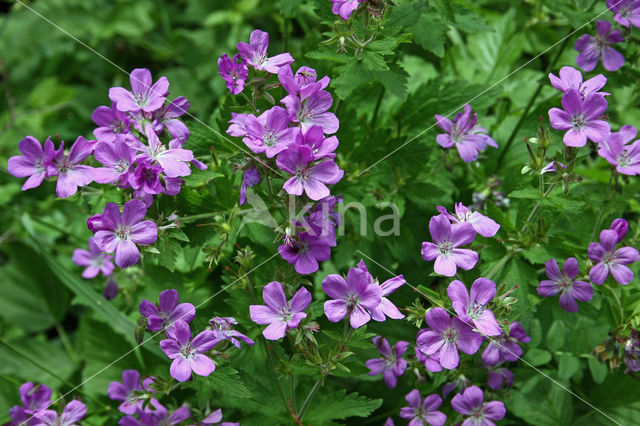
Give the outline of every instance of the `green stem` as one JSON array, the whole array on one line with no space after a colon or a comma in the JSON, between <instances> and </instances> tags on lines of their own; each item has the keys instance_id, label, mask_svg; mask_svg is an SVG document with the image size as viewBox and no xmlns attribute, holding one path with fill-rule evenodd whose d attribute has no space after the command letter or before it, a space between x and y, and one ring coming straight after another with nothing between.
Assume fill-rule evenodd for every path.
<instances>
[{"instance_id":1,"label":"green stem","mask_svg":"<svg viewBox=\"0 0 640 426\"><path fill-rule=\"evenodd\" d=\"M314 385L307 396L303 403L301 408L298 414L297 413L297 418L301 421L307 409L318 390L321 385L322 380L318 380Z\"/></svg>"},{"instance_id":2,"label":"green stem","mask_svg":"<svg viewBox=\"0 0 640 426\"><path fill-rule=\"evenodd\" d=\"M485 278L492 280L495 275L496 274L502 269L511 258L513 256L513 252L509 251L502 257L499 261L485 276Z\"/></svg>"},{"instance_id":3,"label":"green stem","mask_svg":"<svg viewBox=\"0 0 640 426\"><path fill-rule=\"evenodd\" d=\"M613 288L606 284L602 287L605 287L613 297L618 308L620 316L620 324L624 323L624 310L622 306L622 304L620 300L616 294ZM619 323L618 326L620 325Z\"/></svg>"},{"instance_id":4,"label":"green stem","mask_svg":"<svg viewBox=\"0 0 640 426\"><path fill-rule=\"evenodd\" d=\"M385 91L385 87L383 85L382 87L376 103L371 121L370 127L373 128L376 121L379 110L384 96Z\"/></svg>"},{"instance_id":5,"label":"green stem","mask_svg":"<svg viewBox=\"0 0 640 426\"><path fill-rule=\"evenodd\" d=\"M195 215L179 217L176 222L182 222L180 223L195 221L195 220L211 218L217 215L218 213L213 212L211 213L204 213Z\"/></svg>"},{"instance_id":6,"label":"green stem","mask_svg":"<svg viewBox=\"0 0 640 426\"><path fill-rule=\"evenodd\" d=\"M521 232L523 232L531 221L539 209L541 204L540 200L534 207L527 218L521 230ZM546 191L542 194L543 198L546 198L554 187L555 187L555 182L548 187Z\"/></svg>"},{"instance_id":7,"label":"green stem","mask_svg":"<svg viewBox=\"0 0 640 426\"><path fill-rule=\"evenodd\" d=\"M617 175L612 171L609 181L607 191L604 202L600 209L591 237L590 241L594 241L596 237L599 228L604 215L604 207L611 198L614 179L617 179Z\"/></svg>"},{"instance_id":8,"label":"green stem","mask_svg":"<svg viewBox=\"0 0 640 426\"><path fill-rule=\"evenodd\" d=\"M271 352L271 347L270 349L269 344L265 339L265 344L267 351L267 357L268 363L281 398L285 410L288 414L290 411L284 391L279 381L278 376L275 370L275 366L273 360L273 356Z\"/></svg>"},{"instance_id":9,"label":"green stem","mask_svg":"<svg viewBox=\"0 0 640 426\"><path fill-rule=\"evenodd\" d=\"M56 324L56 330L65 349L72 361L77 362L78 360L77 354L74 349L66 332L60 324Z\"/></svg>"},{"instance_id":10,"label":"green stem","mask_svg":"<svg viewBox=\"0 0 640 426\"><path fill-rule=\"evenodd\" d=\"M295 374L291 373L290 378L290 393L291 407L293 412L296 412L296 405L295 384Z\"/></svg>"},{"instance_id":11,"label":"green stem","mask_svg":"<svg viewBox=\"0 0 640 426\"><path fill-rule=\"evenodd\" d=\"M503 163L505 157L524 121L527 117L529 112L533 106L543 87L548 84L548 80L545 78L541 78L536 89L527 104L519 120L509 136L505 145L498 159L497 170L495 171L499 171ZM545 70L544 75L547 75L553 68L555 66L561 55L571 39L570 32L565 38L562 44L556 53L556 54Z\"/></svg>"}]
</instances>

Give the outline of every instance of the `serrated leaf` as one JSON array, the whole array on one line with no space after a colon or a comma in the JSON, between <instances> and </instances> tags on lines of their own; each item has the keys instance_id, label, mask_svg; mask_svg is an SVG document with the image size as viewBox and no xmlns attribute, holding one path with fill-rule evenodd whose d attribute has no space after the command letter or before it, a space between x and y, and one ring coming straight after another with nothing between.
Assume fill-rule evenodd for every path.
<instances>
[{"instance_id":1,"label":"serrated leaf","mask_svg":"<svg viewBox=\"0 0 640 426\"><path fill-rule=\"evenodd\" d=\"M386 63L386 62L381 54L374 52L364 50L361 55L362 62L365 67L371 71L377 71L388 70L389 68Z\"/></svg>"},{"instance_id":2,"label":"serrated leaf","mask_svg":"<svg viewBox=\"0 0 640 426\"><path fill-rule=\"evenodd\" d=\"M317 395L313 404L308 410L304 418L304 424L322 424L334 420L345 419L352 416L363 417L367 417L374 411L382 405L382 399L369 399L356 393L347 394L345 389L335 392L324 392Z\"/></svg>"}]
</instances>

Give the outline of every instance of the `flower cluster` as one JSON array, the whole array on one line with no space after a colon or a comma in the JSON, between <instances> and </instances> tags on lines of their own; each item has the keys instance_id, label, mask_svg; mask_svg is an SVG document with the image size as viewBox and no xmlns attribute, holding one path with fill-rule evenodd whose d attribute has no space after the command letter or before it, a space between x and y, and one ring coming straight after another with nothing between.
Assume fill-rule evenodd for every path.
<instances>
[{"instance_id":1,"label":"flower cluster","mask_svg":"<svg viewBox=\"0 0 640 426\"><path fill-rule=\"evenodd\" d=\"M501 227L494 221L478 212L473 212L461 203L457 203L455 207L455 214L451 214L442 206L437 207L441 214L431 217L429 224L429 229L433 242L423 242L421 251L423 259L429 261L435 260L434 269L436 273L447 276L455 276L458 267L468 271L475 266L478 260L478 255L474 250L459 248L473 242L477 233L485 237L493 237Z\"/></svg>"},{"instance_id":2,"label":"flower cluster","mask_svg":"<svg viewBox=\"0 0 640 426\"><path fill-rule=\"evenodd\" d=\"M488 146L498 149L498 143L488 135L488 130L476 124L478 120L477 115L468 104L465 104L464 111L456 114L453 121L446 117L439 115L435 115L436 125L447 133L437 135L437 141L440 146L447 149L455 145L462 160L466 162L470 162L475 161L478 157L479 152L484 150Z\"/></svg>"},{"instance_id":3,"label":"flower cluster","mask_svg":"<svg viewBox=\"0 0 640 426\"><path fill-rule=\"evenodd\" d=\"M235 137L240 137L252 154L241 168L243 175L239 204L245 204L247 190L261 182L264 173L274 172L285 179L283 189L287 194L317 202L312 214L290 224L279 251L283 258L295 267L299 274L308 274L319 270L318 261L328 260L331 246L335 246L335 221L329 219L338 199L332 196L328 186L336 183L342 179L344 173L334 160L339 142L335 136L330 136L338 130L339 122L335 114L329 111L333 101L331 94L325 90L331 80L327 77L318 79L315 69L303 66L294 73L290 65L295 61L288 52L268 58L269 34L260 30L253 30L249 43L238 43L238 54L231 59L225 54L219 60L219 72L233 95L239 94L250 84L246 81L249 67L256 72L252 81L253 99L262 98L276 102L268 90L280 87L287 93L280 101L283 106L273 106L259 114L256 105L251 100L252 113L233 113L227 133ZM269 82L271 75L277 75L277 81ZM322 214L316 207L321 206Z\"/></svg>"},{"instance_id":4,"label":"flower cluster","mask_svg":"<svg viewBox=\"0 0 640 426\"><path fill-rule=\"evenodd\" d=\"M9 414L11 421L8 425L53 426L74 426L86 416L87 409L85 404L77 400L73 400L64 406L61 412L49 408L58 401L51 401L52 390L44 384L36 385L30 381L20 386L19 391L23 406L15 406L10 409Z\"/></svg>"}]
</instances>

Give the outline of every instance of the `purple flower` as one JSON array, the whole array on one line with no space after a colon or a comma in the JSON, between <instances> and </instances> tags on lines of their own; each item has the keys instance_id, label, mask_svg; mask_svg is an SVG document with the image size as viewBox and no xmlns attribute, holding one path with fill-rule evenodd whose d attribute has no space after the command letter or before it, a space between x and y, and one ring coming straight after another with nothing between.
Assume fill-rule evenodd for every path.
<instances>
[{"instance_id":1,"label":"purple flower","mask_svg":"<svg viewBox=\"0 0 640 426\"><path fill-rule=\"evenodd\" d=\"M242 92L244 88L245 82L248 76L248 68L245 59L241 58L239 54L234 55L232 60L229 58L227 54L223 54L218 60L219 75L226 81L226 86L232 95L236 95Z\"/></svg>"},{"instance_id":2,"label":"purple flower","mask_svg":"<svg viewBox=\"0 0 640 426\"><path fill-rule=\"evenodd\" d=\"M628 28L630 24L636 27L640 27L640 1L634 0L607 0L607 6L615 15L614 19L621 25Z\"/></svg>"},{"instance_id":3,"label":"purple flower","mask_svg":"<svg viewBox=\"0 0 640 426\"><path fill-rule=\"evenodd\" d=\"M548 279L541 281L537 289L538 294L543 297L550 297L555 295L561 293L559 302L561 307L568 312L578 312L578 306L576 300L586 302L592 299L593 295L593 287L588 283L583 281L575 280L579 272L578 261L573 257L566 260L563 268L563 272L561 272L557 263L553 258L546 262L545 266Z\"/></svg>"},{"instance_id":4,"label":"purple flower","mask_svg":"<svg viewBox=\"0 0 640 426\"><path fill-rule=\"evenodd\" d=\"M358 4L367 0L332 0L332 13L340 16L343 20L347 20L355 9L360 5Z\"/></svg>"},{"instance_id":5,"label":"purple flower","mask_svg":"<svg viewBox=\"0 0 640 426\"><path fill-rule=\"evenodd\" d=\"M129 174L129 184L136 190L142 191L144 193L153 195L161 193L164 189L160 180L160 173L162 172L162 168L158 165L153 165L149 162L141 161L138 162L134 172Z\"/></svg>"},{"instance_id":6,"label":"purple flower","mask_svg":"<svg viewBox=\"0 0 640 426\"><path fill-rule=\"evenodd\" d=\"M92 114L91 118L99 127L93 131L96 138L101 142L112 143L117 140L133 140L135 137L130 132L130 121L126 113L118 110L114 104L112 107L102 106L97 107Z\"/></svg>"},{"instance_id":7,"label":"purple flower","mask_svg":"<svg viewBox=\"0 0 640 426\"><path fill-rule=\"evenodd\" d=\"M190 303L184 303L178 304L179 300L179 296L177 290L173 289L168 289L159 293L159 307L147 300L142 300L139 306L139 310L140 314L148 319L148 328L152 331L158 331L171 328L176 321L181 320L189 323L195 318L195 307Z\"/></svg>"},{"instance_id":8,"label":"purple flower","mask_svg":"<svg viewBox=\"0 0 640 426\"><path fill-rule=\"evenodd\" d=\"M284 187L285 191L290 194L300 196L304 191L311 200L317 201L330 195L330 191L326 184L335 184L343 177L344 171L338 168L337 164L332 159L315 164L313 162L313 151L307 146L293 144L279 154L277 158L277 164L280 169L293 175L295 175L285 182Z\"/></svg>"},{"instance_id":9,"label":"purple flower","mask_svg":"<svg viewBox=\"0 0 640 426\"><path fill-rule=\"evenodd\" d=\"M269 340L278 340L284 337L288 329L293 329L297 328L301 320L308 315L304 312L311 302L311 293L302 286L292 298L290 302L288 302L281 283L275 281L266 285L263 289L263 299L266 305L250 305L250 316L253 321L258 324L270 324L263 331L264 337Z\"/></svg>"},{"instance_id":10,"label":"purple flower","mask_svg":"<svg viewBox=\"0 0 640 426\"><path fill-rule=\"evenodd\" d=\"M86 267L82 274L83 278L88 279L95 278L101 271L104 276L110 276L114 269L111 255L102 252L102 251L95 241L95 237L91 237L88 242L89 250L77 249L74 250L72 259L75 264L79 266L86 266Z\"/></svg>"},{"instance_id":11,"label":"purple flower","mask_svg":"<svg viewBox=\"0 0 640 426\"><path fill-rule=\"evenodd\" d=\"M117 295L119 290L117 282L112 278L110 278L107 282L103 292L103 296L106 300L110 300L114 299Z\"/></svg>"},{"instance_id":12,"label":"purple flower","mask_svg":"<svg viewBox=\"0 0 640 426\"><path fill-rule=\"evenodd\" d=\"M575 89L579 91L583 98L589 94L610 95L606 92L598 92L606 83L607 79L604 75L600 74L588 80L583 82L583 78L580 71L572 67L565 66L560 69L559 77L549 72L549 78L553 87L562 92L566 92L571 89Z\"/></svg>"},{"instance_id":13,"label":"purple flower","mask_svg":"<svg viewBox=\"0 0 640 426\"><path fill-rule=\"evenodd\" d=\"M119 207L114 203L107 203L102 213L101 218L104 228L95 232L95 241L99 248L108 253L115 252L115 262L118 267L123 268L136 264L140 258L140 254L136 244L153 244L157 238L157 225L151 220L142 221L147 211L146 205L141 200L130 200L125 205L121 214Z\"/></svg>"},{"instance_id":14,"label":"purple flower","mask_svg":"<svg viewBox=\"0 0 640 426\"><path fill-rule=\"evenodd\" d=\"M202 420L200 424L204 426L209 426L217 424L220 424L220 426L239 426L239 423L231 422L224 422L220 423L222 419L222 410L218 409L209 414L206 418Z\"/></svg>"},{"instance_id":15,"label":"purple flower","mask_svg":"<svg viewBox=\"0 0 640 426\"><path fill-rule=\"evenodd\" d=\"M488 146L498 148L497 143L488 134L487 130L477 125L477 115L467 103L464 107L464 112L455 115L453 122L448 118L440 115L435 115L436 124L447 133L437 135L437 142L444 148L450 148L455 144L461 158L466 162L471 162L476 160L478 156L478 152L483 150Z\"/></svg>"},{"instance_id":16,"label":"purple flower","mask_svg":"<svg viewBox=\"0 0 640 426\"><path fill-rule=\"evenodd\" d=\"M56 193L61 198L66 198L75 194L78 187L89 185L94 179L93 177L94 167L79 164L92 154L94 148L94 144L81 136L76 140L68 154L63 151L64 143L63 141L52 160L54 165L57 169L57 180Z\"/></svg>"},{"instance_id":17,"label":"purple flower","mask_svg":"<svg viewBox=\"0 0 640 426\"><path fill-rule=\"evenodd\" d=\"M482 343L482 336L473 331L471 327L456 317L450 318L447 312L442 308L433 308L427 312L425 317L427 323L432 330L425 331L418 336L417 343L422 352L426 355L431 355L438 354L439 361L442 366L447 369L455 369L459 364L459 357L458 350L470 355L476 353Z\"/></svg>"},{"instance_id":18,"label":"purple flower","mask_svg":"<svg viewBox=\"0 0 640 426\"><path fill-rule=\"evenodd\" d=\"M191 174L189 163L194 159L192 151L181 148L181 142L175 139L170 142L168 149L161 143L154 129L148 123L145 128L145 133L148 140L148 146L140 143L134 147L143 153L138 158L151 162L157 162L166 176L172 178L184 176Z\"/></svg>"},{"instance_id":19,"label":"purple flower","mask_svg":"<svg viewBox=\"0 0 640 426\"><path fill-rule=\"evenodd\" d=\"M551 161L539 171L541 175L546 173L562 171L566 169L566 165L563 164L557 161Z\"/></svg>"},{"instance_id":20,"label":"purple flower","mask_svg":"<svg viewBox=\"0 0 640 426\"><path fill-rule=\"evenodd\" d=\"M108 390L109 399L119 401L123 401L118 408L121 413L132 415L143 410L143 403L146 398L135 393L138 392L153 392L149 385L155 380L151 377L146 377L141 385L139 372L135 370L124 370L122 374L122 383L118 382L110 382Z\"/></svg>"},{"instance_id":21,"label":"purple flower","mask_svg":"<svg viewBox=\"0 0 640 426\"><path fill-rule=\"evenodd\" d=\"M184 421L190 417L190 410L186 405L176 409L173 413L169 413L167 409L160 403L154 400L152 403L154 410L149 409L143 412L139 411L138 413L140 420L138 420L134 417L130 416L126 416L121 419L119 423L120 426L172 426L177 425Z\"/></svg>"},{"instance_id":22,"label":"purple flower","mask_svg":"<svg viewBox=\"0 0 640 426\"><path fill-rule=\"evenodd\" d=\"M335 135L328 138L325 138L322 127L318 126L311 126L304 134L299 132L297 143L301 145L305 145L312 149L313 156L313 160L318 160L324 158L328 158L332 159L336 157L335 151L340 143Z\"/></svg>"},{"instance_id":23,"label":"purple flower","mask_svg":"<svg viewBox=\"0 0 640 426\"><path fill-rule=\"evenodd\" d=\"M269 34L260 30L255 30L250 34L250 44L242 42L238 43L237 47L240 56L247 61L249 65L260 71L266 71L273 74L277 74L280 67L293 63L295 61L289 53L285 53L267 58L267 50L269 43Z\"/></svg>"},{"instance_id":24,"label":"purple flower","mask_svg":"<svg viewBox=\"0 0 640 426\"><path fill-rule=\"evenodd\" d=\"M495 390L501 389L504 383L507 388L513 387L514 375L511 371L506 368L498 366L493 366L485 365L484 367L487 369L489 377L488 382L489 387Z\"/></svg>"},{"instance_id":25,"label":"purple flower","mask_svg":"<svg viewBox=\"0 0 640 426\"><path fill-rule=\"evenodd\" d=\"M403 375L407 366L407 362L402 357L409 345L409 342L403 341L398 341L392 349L387 340L381 336L377 336L372 339L374 344L382 355L382 358L377 358L366 361L365 365L371 370L368 374L372 376L378 375L382 373L384 378L385 384L392 389L396 387L397 383L397 377Z\"/></svg>"},{"instance_id":26,"label":"purple flower","mask_svg":"<svg viewBox=\"0 0 640 426\"><path fill-rule=\"evenodd\" d=\"M456 225L451 224L448 217L442 214L431 217L429 224L429 229L433 242L423 242L421 251L423 259L429 261L435 260L434 269L436 273L447 276L455 276L458 267L467 270L473 269L478 260L478 255L475 251L468 249L463 249L457 248L463 245L471 243L474 239L476 234L473 227L470 223L464 223Z\"/></svg>"},{"instance_id":27,"label":"purple flower","mask_svg":"<svg viewBox=\"0 0 640 426\"><path fill-rule=\"evenodd\" d=\"M436 410L442 405L442 400L438 394L432 394L426 397L423 402L419 390L415 389L407 394L405 398L410 407L402 407L400 416L405 419L411 419L408 426L421 426L428 425L441 426L445 424L446 420L446 414Z\"/></svg>"},{"instance_id":28,"label":"purple flower","mask_svg":"<svg viewBox=\"0 0 640 426\"><path fill-rule=\"evenodd\" d=\"M466 388L470 386L471 382L467 377L462 374L458 374L456 378L451 382L445 383L442 387L442 395L445 399L449 394L459 388L459 392L463 392Z\"/></svg>"},{"instance_id":29,"label":"purple flower","mask_svg":"<svg viewBox=\"0 0 640 426\"><path fill-rule=\"evenodd\" d=\"M181 382L188 380L191 376L192 372L201 376L207 376L215 370L215 365L209 357L203 354L213 348L217 342L213 333L211 330L205 330L200 333L192 340L189 326L185 321L177 320L172 327L166 330L168 339L162 340L160 346L164 353L173 361L170 368L170 373L173 378Z\"/></svg>"},{"instance_id":30,"label":"purple flower","mask_svg":"<svg viewBox=\"0 0 640 426\"><path fill-rule=\"evenodd\" d=\"M229 340L233 345L239 349L241 349L241 344L239 340L241 340L249 345L255 345L254 341L238 331L233 329L233 326L239 324L233 317L214 317L208 321L213 329L214 336L217 342L225 340Z\"/></svg>"},{"instance_id":31,"label":"purple flower","mask_svg":"<svg viewBox=\"0 0 640 426\"><path fill-rule=\"evenodd\" d=\"M239 205L243 205L247 202L246 193L247 189L256 185L261 181L261 176L258 170L254 165L243 172L243 178L241 186L240 195Z\"/></svg>"},{"instance_id":32,"label":"purple flower","mask_svg":"<svg viewBox=\"0 0 640 426\"><path fill-rule=\"evenodd\" d=\"M366 310L372 310L378 307L381 301L381 296L382 290L379 286L370 282L366 272L358 268L350 268L346 281L342 276L335 274L328 275L322 282L322 289L329 297L333 299L325 302L324 307L325 314L330 322L338 322L349 314L351 326L356 329L370 321L372 315Z\"/></svg>"},{"instance_id":33,"label":"purple flower","mask_svg":"<svg viewBox=\"0 0 640 426\"><path fill-rule=\"evenodd\" d=\"M79 401L73 400L65 406L60 416L59 417L57 412L53 410L47 410L41 411L37 414L35 416L30 423L34 426L75 426L83 419L86 414L86 405Z\"/></svg>"},{"instance_id":34,"label":"purple flower","mask_svg":"<svg viewBox=\"0 0 640 426\"><path fill-rule=\"evenodd\" d=\"M600 285L604 283L610 273L617 282L622 285L628 284L633 279L634 274L626 265L630 264L636 261L640 260L640 255L637 249L630 247L622 247L616 251L616 246L619 236L617 231L609 229L601 231L600 236L600 243L594 242L590 243L588 250L588 256L592 261L597 262L591 269L589 273L589 277L594 284Z\"/></svg>"},{"instance_id":35,"label":"purple flower","mask_svg":"<svg viewBox=\"0 0 640 426\"><path fill-rule=\"evenodd\" d=\"M627 366L625 373L628 373L629 371L636 372L640 371L640 334L636 329L632 329L624 345L624 350L623 357L624 361Z\"/></svg>"},{"instance_id":36,"label":"purple flower","mask_svg":"<svg viewBox=\"0 0 640 426\"><path fill-rule=\"evenodd\" d=\"M611 224L610 229L615 230L618 234L618 238L617 243L618 243L623 240L628 232L629 228L629 224L626 220L621 218L618 218L613 220Z\"/></svg>"},{"instance_id":37,"label":"purple flower","mask_svg":"<svg viewBox=\"0 0 640 426\"><path fill-rule=\"evenodd\" d=\"M403 275L399 275L388 280L380 285L381 291L381 303L375 308L370 310L371 317L376 321L385 321L386 317L394 319L401 319L405 317L389 299L385 297L393 292L406 283ZM366 272L369 282L378 285L378 283L370 274L363 260L361 260L356 267Z\"/></svg>"},{"instance_id":38,"label":"purple flower","mask_svg":"<svg viewBox=\"0 0 640 426\"><path fill-rule=\"evenodd\" d=\"M441 213L446 215L453 224L470 223L473 227L474 231L485 237L493 237L498 231L501 226L493 220L476 211L472 211L461 203L455 203L455 215L450 214L444 207L438 205L437 210Z\"/></svg>"},{"instance_id":39,"label":"purple flower","mask_svg":"<svg viewBox=\"0 0 640 426\"><path fill-rule=\"evenodd\" d=\"M27 136L19 142L18 148L23 155L11 157L8 162L8 172L15 177L28 177L22 188L23 191L39 186L46 177L56 176L57 170L52 162L55 152L53 143L48 137L45 143L45 147L44 151L40 142L31 136Z\"/></svg>"},{"instance_id":40,"label":"purple flower","mask_svg":"<svg viewBox=\"0 0 640 426\"><path fill-rule=\"evenodd\" d=\"M494 421L502 420L506 414L504 403L499 401L484 402L484 395L482 390L476 386L469 386L463 393L455 395L451 402L453 409L464 416L468 416L462 424L464 426L491 426L495 425Z\"/></svg>"},{"instance_id":41,"label":"purple flower","mask_svg":"<svg viewBox=\"0 0 640 426\"><path fill-rule=\"evenodd\" d=\"M158 132L162 131L162 128L166 129L173 139L179 140L181 144L185 142L189 135L189 129L178 117L185 115L190 107L190 103L183 95L173 100L167 105L163 105L158 111L154 112L153 117L161 127Z\"/></svg>"},{"instance_id":42,"label":"purple flower","mask_svg":"<svg viewBox=\"0 0 640 426\"><path fill-rule=\"evenodd\" d=\"M276 106L264 113L265 117L264 124L257 118L252 115L246 117L245 123L247 134L243 140L249 149L255 153L265 153L268 158L272 158L279 153L287 148L291 143L295 142L297 136L300 132L299 128L289 128L289 117L287 111L283 108Z\"/></svg>"},{"instance_id":43,"label":"purple flower","mask_svg":"<svg viewBox=\"0 0 640 426\"><path fill-rule=\"evenodd\" d=\"M419 362L421 362L429 372L438 372L442 371L442 367L440 364L438 355L426 355L421 351L419 347L416 347L415 350L416 356ZM429 330L423 329L417 333L417 338L422 334Z\"/></svg>"},{"instance_id":44,"label":"purple flower","mask_svg":"<svg viewBox=\"0 0 640 426\"><path fill-rule=\"evenodd\" d=\"M296 95L288 95L280 101L285 105L288 112L290 120L301 125L303 132L305 132L311 127L315 125L322 127L325 134L333 134L339 129L339 121L335 114L328 111L332 104L332 97L330 93L324 90L312 90L306 99Z\"/></svg>"},{"instance_id":45,"label":"purple flower","mask_svg":"<svg viewBox=\"0 0 640 426\"><path fill-rule=\"evenodd\" d=\"M448 295L459 318L466 323L472 323L483 334L489 336L496 336L502 334L502 330L498 324L492 311L487 308L488 303L495 297L496 291L496 286L494 282L485 278L478 278L473 282L470 294L465 286L460 280L455 280L448 286L447 291Z\"/></svg>"},{"instance_id":46,"label":"purple flower","mask_svg":"<svg viewBox=\"0 0 640 426\"><path fill-rule=\"evenodd\" d=\"M299 232L295 237L285 236L284 243L277 248L283 259L289 263L294 265L296 272L300 274L309 274L317 271L319 267L318 261L327 261L330 257L330 241L326 238L315 235L309 232Z\"/></svg>"},{"instance_id":47,"label":"purple flower","mask_svg":"<svg viewBox=\"0 0 640 426\"><path fill-rule=\"evenodd\" d=\"M168 94L169 82L166 77L162 77L154 84L149 70L144 68L137 68L131 72L130 76L131 92L121 87L114 87L109 90L109 97L116 106L117 109L123 112L136 112L140 111L147 112L154 112L162 107Z\"/></svg>"},{"instance_id":48,"label":"purple flower","mask_svg":"<svg viewBox=\"0 0 640 426\"><path fill-rule=\"evenodd\" d=\"M578 38L574 47L576 51L580 52L576 60L578 66L585 71L591 71L595 69L601 57L604 68L608 71L616 71L624 65L625 60L622 54L612 48L611 45L624 41L623 37L618 29L612 31L612 26L609 21L597 20L597 35L594 37L588 34L584 34Z\"/></svg>"},{"instance_id":49,"label":"purple flower","mask_svg":"<svg viewBox=\"0 0 640 426\"><path fill-rule=\"evenodd\" d=\"M95 149L94 155L95 159L106 167L94 168L93 173L94 180L101 184L111 184L119 182L121 187L125 187L129 186L129 177L133 163L136 157L136 152L123 139L117 139L113 142L100 142Z\"/></svg>"},{"instance_id":50,"label":"purple flower","mask_svg":"<svg viewBox=\"0 0 640 426\"><path fill-rule=\"evenodd\" d=\"M20 385L19 391L23 405L24 406L15 406L10 409L9 414L13 422L12 424L18 425L27 420L37 413L48 408L51 403L51 399L52 391L47 385L35 385L31 381Z\"/></svg>"},{"instance_id":51,"label":"purple flower","mask_svg":"<svg viewBox=\"0 0 640 426\"><path fill-rule=\"evenodd\" d=\"M318 91L326 88L330 82L330 78L327 76L323 77L321 80L317 81L317 73L314 69L304 66L300 67L294 75L290 66L288 65L280 68L278 75L279 80L284 89L291 95L299 95L301 99L305 99Z\"/></svg>"},{"instance_id":52,"label":"purple flower","mask_svg":"<svg viewBox=\"0 0 640 426\"><path fill-rule=\"evenodd\" d=\"M506 361L513 362L517 361L522 354L522 349L518 342L526 343L530 341L530 337L526 333L524 329L517 321L513 321L510 325L510 330L508 335L503 335L490 339L489 343L482 354L482 360L489 365L495 365L502 361Z\"/></svg>"},{"instance_id":53,"label":"purple flower","mask_svg":"<svg viewBox=\"0 0 640 426\"><path fill-rule=\"evenodd\" d=\"M634 126L626 125L621 128L619 132L609 134L599 145L598 154L605 159L612 165L616 166L616 170L621 174L632 175L640 174L640 140L630 143L636 137L637 131Z\"/></svg>"},{"instance_id":54,"label":"purple flower","mask_svg":"<svg viewBox=\"0 0 640 426\"><path fill-rule=\"evenodd\" d=\"M232 123L227 130L228 134L235 137L243 137L247 135L246 123L247 118L252 114L247 114L237 113L231 112L232 118L228 123Z\"/></svg>"},{"instance_id":55,"label":"purple flower","mask_svg":"<svg viewBox=\"0 0 640 426\"><path fill-rule=\"evenodd\" d=\"M549 112L550 123L553 128L557 130L568 130L563 137L563 141L567 146L576 147L580 147L585 145L588 139L594 142L600 142L607 136L610 131L610 127L609 123L598 118L604 113L608 105L603 95L592 93L588 95L583 99L582 95L575 89L570 89L562 96L562 105L564 110L557 108L552 108Z\"/></svg>"}]
</instances>

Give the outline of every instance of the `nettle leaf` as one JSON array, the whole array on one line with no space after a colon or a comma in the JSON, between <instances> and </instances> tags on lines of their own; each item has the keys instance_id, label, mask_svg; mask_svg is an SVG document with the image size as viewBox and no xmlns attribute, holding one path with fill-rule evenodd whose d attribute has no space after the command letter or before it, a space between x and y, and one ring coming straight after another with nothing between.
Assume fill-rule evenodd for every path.
<instances>
[{"instance_id":1,"label":"nettle leaf","mask_svg":"<svg viewBox=\"0 0 640 426\"><path fill-rule=\"evenodd\" d=\"M424 13L420 16L417 23L409 28L409 29L413 34L415 42L439 57L443 57L445 52L446 32L448 29L448 23L441 17L437 15Z\"/></svg>"},{"instance_id":2,"label":"nettle leaf","mask_svg":"<svg viewBox=\"0 0 640 426\"><path fill-rule=\"evenodd\" d=\"M346 390L326 392L319 393L305 415L304 422L311 424L325 424L329 421L343 419L354 416L359 417L367 417L374 411L382 405L383 399L370 399L357 393L353 393L347 394Z\"/></svg>"},{"instance_id":3,"label":"nettle leaf","mask_svg":"<svg viewBox=\"0 0 640 426\"><path fill-rule=\"evenodd\" d=\"M229 397L233 398L242 399L251 398L252 394L242 380L238 371L228 366L222 366L215 370L212 374L205 378L199 378L205 389L200 388L199 391L206 391L206 398L210 399L212 393L224 394Z\"/></svg>"},{"instance_id":4,"label":"nettle leaf","mask_svg":"<svg viewBox=\"0 0 640 426\"><path fill-rule=\"evenodd\" d=\"M362 63L368 70L373 71L388 70L389 68L386 63L385 59L383 58L382 54L376 52L364 50L360 56Z\"/></svg>"}]
</instances>

